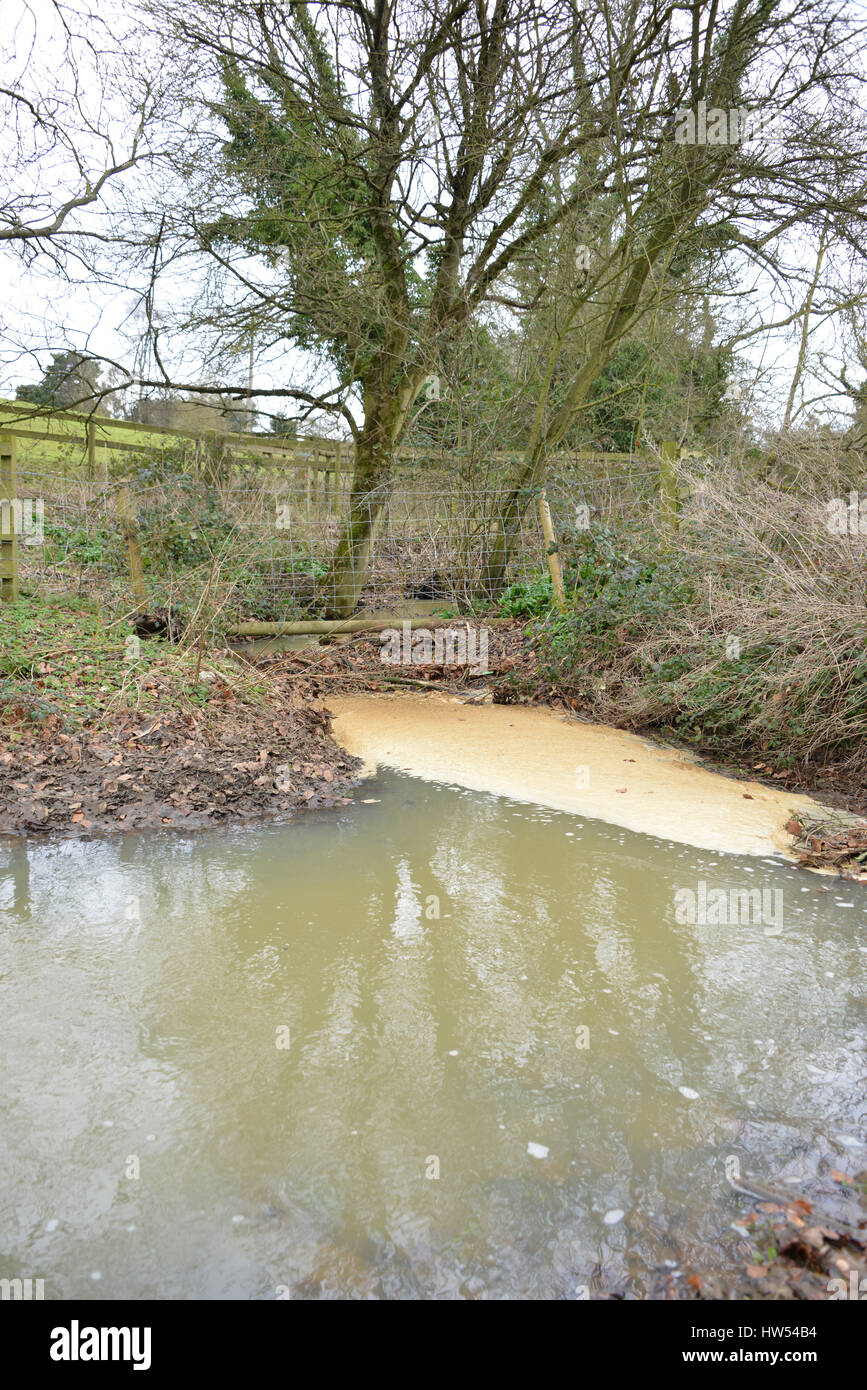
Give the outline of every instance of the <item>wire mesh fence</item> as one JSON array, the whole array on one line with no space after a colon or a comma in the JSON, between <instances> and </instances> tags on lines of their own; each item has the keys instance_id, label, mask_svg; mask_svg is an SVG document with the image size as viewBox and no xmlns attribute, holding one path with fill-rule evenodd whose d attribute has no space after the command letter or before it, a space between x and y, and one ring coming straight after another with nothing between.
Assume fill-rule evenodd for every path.
<instances>
[{"instance_id":1,"label":"wire mesh fence","mask_svg":"<svg viewBox=\"0 0 867 1390\"><path fill-rule=\"evenodd\" d=\"M445 463L398 467L387 484L362 496L352 492L351 475L341 470L320 475L309 469L227 468L219 479L179 466L161 468L158 462L122 477L87 478L25 463L18 468L18 492L31 509L32 526L24 525L20 553L21 580L30 586L91 592L104 586L122 593L130 587L130 543L137 545L150 601L183 603L209 576L220 583L223 607L236 618L279 622L328 613L337 597L336 559L350 559L365 570L358 610L392 609L409 599L439 600L450 610L466 612L493 599L506 585L535 580L547 573L547 550L533 491L522 496L520 507L509 509L510 490ZM597 523L633 526L657 501L658 482L652 461L611 464L601 459L557 460L546 487L556 526L565 535Z\"/></svg>"},{"instance_id":2,"label":"wire mesh fence","mask_svg":"<svg viewBox=\"0 0 867 1390\"><path fill-rule=\"evenodd\" d=\"M547 476L546 491L558 530L586 529L591 525L604 525L614 529L633 529L643 516L656 512L659 503L660 473L659 461L649 458L614 463L601 456L590 460L575 460L568 457L555 460Z\"/></svg>"}]
</instances>

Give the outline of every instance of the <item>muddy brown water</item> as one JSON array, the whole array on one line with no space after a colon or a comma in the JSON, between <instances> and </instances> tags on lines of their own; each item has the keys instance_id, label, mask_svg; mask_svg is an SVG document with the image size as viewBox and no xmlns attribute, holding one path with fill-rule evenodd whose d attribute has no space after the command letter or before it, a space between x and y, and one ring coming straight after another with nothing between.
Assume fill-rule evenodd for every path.
<instances>
[{"instance_id":1,"label":"muddy brown water","mask_svg":"<svg viewBox=\"0 0 867 1390\"><path fill-rule=\"evenodd\" d=\"M265 829L0 846L0 1030L4 1059L0 1108L0 1278L44 1278L46 1298L561 1298L647 1295L667 1261L724 1269L737 1243L730 1224L748 1207L724 1183L725 1158L736 1155L743 1172L821 1200L829 1169L865 1168L864 889L802 874L777 858L701 851L552 809L388 772L363 785L353 806ZM738 895L759 889L748 913Z\"/></svg>"}]
</instances>

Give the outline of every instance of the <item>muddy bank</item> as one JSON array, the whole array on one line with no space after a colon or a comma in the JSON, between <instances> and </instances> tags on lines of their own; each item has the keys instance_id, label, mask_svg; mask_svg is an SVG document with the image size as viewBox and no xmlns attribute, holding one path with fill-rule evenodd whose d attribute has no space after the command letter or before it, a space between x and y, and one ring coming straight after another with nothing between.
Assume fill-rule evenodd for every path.
<instances>
[{"instance_id":1,"label":"muddy bank","mask_svg":"<svg viewBox=\"0 0 867 1390\"><path fill-rule=\"evenodd\" d=\"M793 813L817 814L817 807L807 798L750 782L724 777L696 764L687 753L659 746L624 731L578 722L552 710L492 705L476 706L446 695L403 692L399 695L331 696L335 736L347 751L368 763L398 768L428 780L460 785L599 819L633 830L708 850L761 855L787 850L792 839L784 827Z\"/></svg>"},{"instance_id":2,"label":"muddy bank","mask_svg":"<svg viewBox=\"0 0 867 1390\"><path fill-rule=\"evenodd\" d=\"M196 829L228 822L291 818L301 810L345 804L357 779L358 763L330 738L328 712L305 703L292 685L273 680L266 705L238 700L229 681L216 679L207 710L171 704L168 689L164 705L155 712L135 711L81 725L66 733L58 717L50 715L41 726L26 717L26 711L7 708L0 734L0 834L103 834L129 830Z\"/></svg>"},{"instance_id":3,"label":"muddy bank","mask_svg":"<svg viewBox=\"0 0 867 1390\"><path fill-rule=\"evenodd\" d=\"M341 805L357 784L358 759L402 768L427 778L524 799L703 848L758 854L797 849L798 863L855 876L867 875L867 830L839 821L805 794L698 765L692 755L608 726L580 722L567 699L542 687L524 623L504 622L487 629L483 662L383 663L380 637L366 635L250 661L225 653L212 653L200 681L194 655L173 653L166 642L142 643L143 661L126 668L121 647L86 645L94 640L79 620L79 644L34 662L26 657L0 710L0 833L103 833L132 829L194 829L223 822L287 818L301 809ZM468 624L446 620L437 630L467 637ZM337 710L339 746L329 728L328 709Z\"/></svg>"}]
</instances>

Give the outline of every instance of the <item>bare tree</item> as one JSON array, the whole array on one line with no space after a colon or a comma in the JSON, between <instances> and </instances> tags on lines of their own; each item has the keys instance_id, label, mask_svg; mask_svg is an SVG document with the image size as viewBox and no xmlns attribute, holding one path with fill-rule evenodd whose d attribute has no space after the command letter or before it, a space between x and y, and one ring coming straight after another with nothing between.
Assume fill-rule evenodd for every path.
<instances>
[{"instance_id":1,"label":"bare tree","mask_svg":"<svg viewBox=\"0 0 867 1390\"><path fill-rule=\"evenodd\" d=\"M5 0L0 48L0 156L4 162L0 197L0 242L31 256L41 249L57 254L63 238L83 231L80 214L98 205L113 184L151 154L148 137L158 112L162 89L142 71L135 52L122 50L116 25L76 0L54 0L38 7L24 0Z\"/></svg>"},{"instance_id":2,"label":"bare tree","mask_svg":"<svg viewBox=\"0 0 867 1390\"><path fill-rule=\"evenodd\" d=\"M520 285L535 314L546 313L544 331L539 335L537 408L522 467L505 508L505 523L490 564L493 583L502 576L521 512L544 477L549 454L560 445L591 398L600 374L617 346L642 318L654 315L683 264L712 253L722 270L726 260L755 266L784 282L793 272L787 260L801 227L852 245L863 233L867 184L867 127L863 115L864 78L858 55L859 34L835 6L820 0L737 0L726 6L714 0L696 0L665 9L664 47L639 46L627 90L597 61L592 97L599 109L617 108L613 174L605 196L563 225L557 263L567 266L566 284L552 308L544 269L536 268L536 287ZM606 6L593 18L594 53L609 53L614 32L640 33L649 9L644 0L631 0L617 16ZM583 346L566 386L557 378L566 343L577 325ZM564 206L572 200L569 183L560 194Z\"/></svg>"}]
</instances>

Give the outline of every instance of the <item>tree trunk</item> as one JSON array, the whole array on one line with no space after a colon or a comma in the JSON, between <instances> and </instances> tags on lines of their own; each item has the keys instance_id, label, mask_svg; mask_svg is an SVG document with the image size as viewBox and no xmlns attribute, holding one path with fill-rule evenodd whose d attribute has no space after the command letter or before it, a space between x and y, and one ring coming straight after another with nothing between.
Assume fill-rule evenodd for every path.
<instances>
[{"instance_id":1,"label":"tree trunk","mask_svg":"<svg viewBox=\"0 0 867 1390\"><path fill-rule=\"evenodd\" d=\"M513 552L515 543L520 534L522 518L532 500L532 487L521 482L508 494L482 577L480 599L496 600L505 588L506 571Z\"/></svg>"},{"instance_id":2,"label":"tree trunk","mask_svg":"<svg viewBox=\"0 0 867 1390\"><path fill-rule=\"evenodd\" d=\"M534 426L523 471L507 500L499 533L492 549L489 567L489 588L493 597L504 588L506 571L520 528L521 517L537 491L544 483L549 453L560 445L588 400L593 385L637 315L641 293L653 264L675 234L677 223L670 215L657 230L651 243L628 265L625 284L615 297L603 331L580 367L560 406L548 424L544 422L556 356L550 359L539 399ZM674 248L673 242L668 249L669 262Z\"/></svg>"},{"instance_id":3,"label":"tree trunk","mask_svg":"<svg viewBox=\"0 0 867 1390\"><path fill-rule=\"evenodd\" d=\"M336 619L346 618L355 611L369 573L376 524L388 500L388 490L393 468L395 434L398 416L396 403L388 402L366 411L365 424L356 443L355 462L349 506L349 514L328 575L323 582L327 595L326 617Z\"/></svg>"},{"instance_id":4,"label":"tree trunk","mask_svg":"<svg viewBox=\"0 0 867 1390\"><path fill-rule=\"evenodd\" d=\"M508 495L502 514L501 521L489 557L486 582L487 598L497 598L504 588L506 581L506 571L517 540L520 536L522 518L531 505L534 495L541 486L545 475L548 453L544 439L538 441L528 457L521 475Z\"/></svg>"},{"instance_id":5,"label":"tree trunk","mask_svg":"<svg viewBox=\"0 0 867 1390\"><path fill-rule=\"evenodd\" d=\"M325 583L329 596L325 616L335 619L348 617L357 608L370 568L373 535L376 522L385 503L385 481L387 474L377 474L367 483L356 474L350 501L350 514Z\"/></svg>"}]
</instances>

